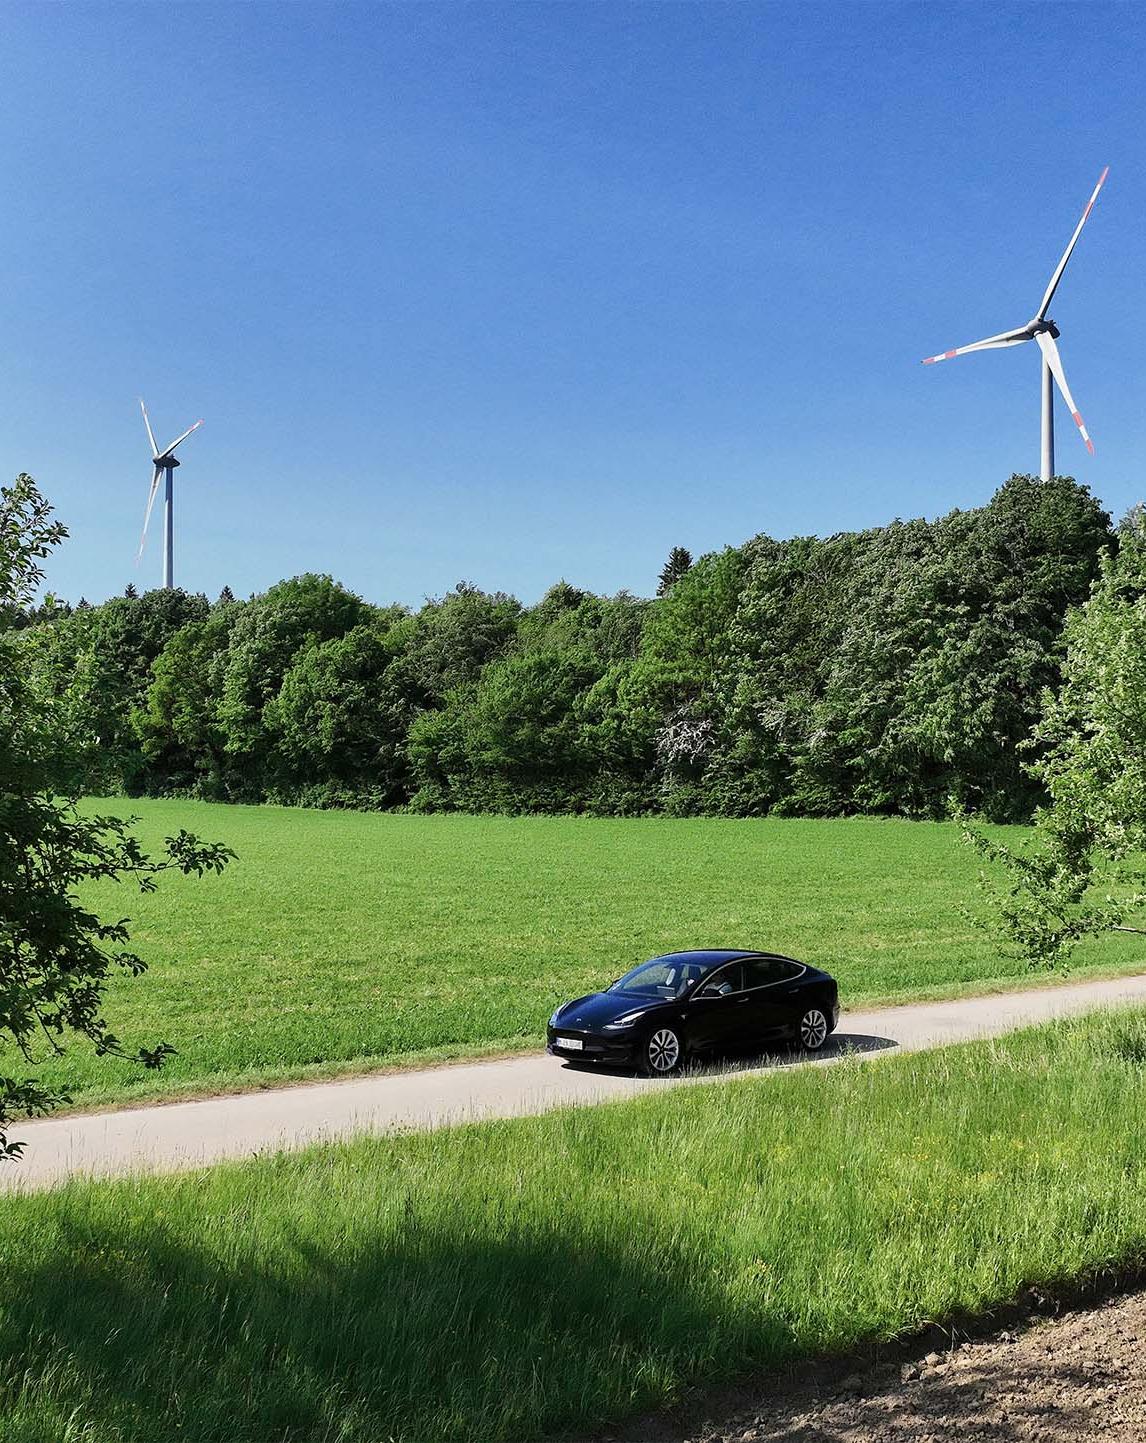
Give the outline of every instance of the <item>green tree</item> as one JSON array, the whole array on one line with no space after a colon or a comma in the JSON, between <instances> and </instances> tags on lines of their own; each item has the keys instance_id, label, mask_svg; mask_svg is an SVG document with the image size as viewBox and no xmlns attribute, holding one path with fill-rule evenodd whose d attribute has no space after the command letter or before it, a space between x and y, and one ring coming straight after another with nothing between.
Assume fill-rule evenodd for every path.
<instances>
[{"instance_id":1,"label":"green tree","mask_svg":"<svg viewBox=\"0 0 1146 1443\"><path fill-rule=\"evenodd\" d=\"M410 694L420 697L425 706L440 706L454 689L476 683L485 664L504 653L515 635L522 609L518 600L502 593L485 593L463 581L443 598L428 601L418 614L410 617L396 627L394 643Z\"/></svg>"},{"instance_id":2,"label":"green tree","mask_svg":"<svg viewBox=\"0 0 1146 1443\"><path fill-rule=\"evenodd\" d=\"M590 695L611 665L623 670L637 656L648 604L624 593L612 598L597 597L562 581L551 588L536 606L516 615L516 629L484 666L461 674L440 708L426 710L412 726L409 756L419 785L416 806L457 806L480 810L595 810L634 809L631 763L635 755L613 710L619 698L615 688Z\"/></svg>"},{"instance_id":3,"label":"green tree","mask_svg":"<svg viewBox=\"0 0 1146 1443\"><path fill-rule=\"evenodd\" d=\"M329 641L378 616L376 610L327 576L305 574L280 583L242 605L230 631L217 713L231 762L230 773L236 794L259 795L267 780L267 766L275 740L266 726L265 708L273 701L299 650L307 643ZM234 605L216 609L224 614L234 611Z\"/></svg>"},{"instance_id":4,"label":"green tree","mask_svg":"<svg viewBox=\"0 0 1146 1443\"><path fill-rule=\"evenodd\" d=\"M448 795L451 804L479 811L562 811L579 809L589 768L575 708L578 698L600 677L600 667L586 650L532 649L490 663L475 686L455 690L445 711L420 718L411 731L411 758L422 782Z\"/></svg>"},{"instance_id":5,"label":"green tree","mask_svg":"<svg viewBox=\"0 0 1146 1443\"><path fill-rule=\"evenodd\" d=\"M1059 637L1067 607L1084 599L1110 531L1108 518L1085 489L1062 477L1050 483L1014 476L984 508L827 538L774 542L761 537L748 546L746 580L729 635L725 693L730 698L727 721L709 769L708 792L721 809L829 814L860 810L943 816L952 798L1000 818L1029 816L1040 795L1017 750L1035 722L1042 688L1057 683Z\"/></svg>"},{"instance_id":6,"label":"green tree","mask_svg":"<svg viewBox=\"0 0 1146 1443\"><path fill-rule=\"evenodd\" d=\"M276 697L266 707L266 724L275 746L273 767L278 787L287 799L326 800L386 806L408 800L407 734L415 708L394 667L394 643L375 627L366 624L326 642L310 641L297 653Z\"/></svg>"},{"instance_id":7,"label":"green tree","mask_svg":"<svg viewBox=\"0 0 1146 1443\"><path fill-rule=\"evenodd\" d=\"M1086 489L1063 477L1047 483L1017 475L998 490L987 507L954 513L929 527L923 542L892 562L879 546L866 553L852 604L855 616L866 614L869 649L864 679L844 688L843 701L850 711L858 691L880 689L862 757L853 756L857 800L863 807L942 816L951 799L1000 819L1026 819L1040 796L1023 768L1020 747L1038 718L1041 692L1058 684L1061 634L1067 608L1085 600L1110 534L1109 518Z\"/></svg>"},{"instance_id":8,"label":"green tree","mask_svg":"<svg viewBox=\"0 0 1146 1443\"><path fill-rule=\"evenodd\" d=\"M1146 503L1140 501L1130 506L1119 521L1118 528L1119 533L1140 534L1146 526Z\"/></svg>"},{"instance_id":9,"label":"green tree","mask_svg":"<svg viewBox=\"0 0 1146 1443\"><path fill-rule=\"evenodd\" d=\"M158 589L136 597L116 597L97 607L86 607L36 627L28 638L29 660L43 686L68 708L73 736L85 728L89 736L88 783L90 791L146 790L149 779L140 774L142 759L131 714L143 704L151 679L151 666L170 638L184 626L208 615L206 598L176 589Z\"/></svg>"},{"instance_id":10,"label":"green tree","mask_svg":"<svg viewBox=\"0 0 1146 1443\"><path fill-rule=\"evenodd\" d=\"M156 875L169 869L198 874L221 870L231 854L224 846L202 843L184 831L168 839L162 857L148 858L123 818L86 815L78 809L79 791L61 767L53 700L27 681L26 655L12 627L0 624L0 1036L14 1045L28 1067L45 1051L60 1052L71 1035L87 1039L99 1054L128 1057L147 1067L158 1067L173 1049L162 1043L129 1052L111 1030L102 1012L105 984L114 971L140 975L146 964L128 949L127 921L104 922L76 902L76 887L94 878L132 879L144 890L154 889ZM42 561L66 535L30 477L22 474L11 487L0 488L0 603L20 608L28 606L42 577ZM0 1076L0 1158L17 1156L23 1144L9 1139L8 1126L14 1118L44 1112L64 1099L31 1077Z\"/></svg>"},{"instance_id":11,"label":"green tree","mask_svg":"<svg viewBox=\"0 0 1146 1443\"><path fill-rule=\"evenodd\" d=\"M1005 884L992 888L997 918L1008 947L1034 965L1053 966L1065 959L1082 936L1124 927L1146 900L1146 878L1137 859L1146 848L1146 535L1140 525L1121 527L1118 547L1107 555L1088 601L1068 615L1065 630L1066 651L1061 689L1044 692L1042 716L1035 731L1031 771L1050 799L1036 812L1033 842L1022 850L1005 847L968 825L967 839L1004 870Z\"/></svg>"},{"instance_id":12,"label":"green tree","mask_svg":"<svg viewBox=\"0 0 1146 1443\"><path fill-rule=\"evenodd\" d=\"M860 532L826 539L799 537L782 542L760 535L743 548L743 578L729 622L724 659L720 668L720 740L708 767L706 790L718 810L754 816L772 810L817 814L842 810L850 784L827 751L828 733L814 715L825 690L825 671L852 616L848 596L857 562L871 536Z\"/></svg>"},{"instance_id":13,"label":"green tree","mask_svg":"<svg viewBox=\"0 0 1146 1443\"><path fill-rule=\"evenodd\" d=\"M665 596L672 588L689 570L693 563L692 554L685 548L677 546L673 547L659 576L657 596Z\"/></svg>"},{"instance_id":14,"label":"green tree","mask_svg":"<svg viewBox=\"0 0 1146 1443\"><path fill-rule=\"evenodd\" d=\"M561 581L551 588L539 602L521 615L509 650L515 652L535 650L586 650L604 666L613 662L633 659L639 654L644 625L650 610L650 604L623 591L612 597L597 596Z\"/></svg>"},{"instance_id":15,"label":"green tree","mask_svg":"<svg viewBox=\"0 0 1146 1443\"><path fill-rule=\"evenodd\" d=\"M650 610L642 632L640 654L622 692L640 718L657 717L652 742L656 759L654 775L670 812L704 809L699 784L719 747L719 732L726 705L729 631L737 610L746 570L745 551L728 547L722 552L702 556Z\"/></svg>"},{"instance_id":16,"label":"green tree","mask_svg":"<svg viewBox=\"0 0 1146 1443\"><path fill-rule=\"evenodd\" d=\"M658 810L661 799L658 793L656 740L662 719L656 706L652 704L638 660L613 662L595 683L575 698L574 710L580 733L578 745L590 774L585 790L584 805L591 812L608 815L638 815Z\"/></svg>"},{"instance_id":17,"label":"green tree","mask_svg":"<svg viewBox=\"0 0 1146 1443\"><path fill-rule=\"evenodd\" d=\"M232 783L239 794L246 790L246 779L232 775L234 763L227 750L227 734L219 714L231 635L242 612L243 602L214 607L206 620L188 624L171 637L151 667L151 682L141 706L132 713L132 724L148 767L147 775L155 789L194 793L210 799L227 799Z\"/></svg>"}]
</instances>

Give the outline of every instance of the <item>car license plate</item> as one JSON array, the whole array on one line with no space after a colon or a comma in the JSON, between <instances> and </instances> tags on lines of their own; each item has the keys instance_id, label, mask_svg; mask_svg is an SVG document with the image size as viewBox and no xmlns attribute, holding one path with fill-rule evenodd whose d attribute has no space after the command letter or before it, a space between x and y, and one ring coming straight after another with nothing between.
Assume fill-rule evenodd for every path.
<instances>
[{"instance_id":1,"label":"car license plate","mask_svg":"<svg viewBox=\"0 0 1146 1443\"><path fill-rule=\"evenodd\" d=\"M583 1043L581 1039L559 1037L556 1041L557 1046L570 1050L583 1050Z\"/></svg>"}]
</instances>

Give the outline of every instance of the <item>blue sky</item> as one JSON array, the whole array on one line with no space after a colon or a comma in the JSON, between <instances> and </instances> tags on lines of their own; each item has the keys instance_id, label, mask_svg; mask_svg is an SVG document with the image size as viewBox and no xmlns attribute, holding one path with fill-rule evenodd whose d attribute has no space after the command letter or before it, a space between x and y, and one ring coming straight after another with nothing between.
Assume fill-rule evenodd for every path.
<instances>
[{"instance_id":1,"label":"blue sky","mask_svg":"<svg viewBox=\"0 0 1146 1443\"><path fill-rule=\"evenodd\" d=\"M1067 375L1098 448L1092 460L1058 407L1058 469L1085 481L1116 515L1142 495L1146 412L1138 322L1146 301L1146 188L1141 159L1146 19L1131 5L1081 4L304 4L7 4L0 19L0 250L0 472L33 472L73 534L51 565L50 587L73 600L159 583L159 545L134 566L150 467L136 397L144 394L162 441L204 415L177 475L177 583L245 595L300 570L328 571L371 599L417 603L463 579L533 600L559 576L596 590L649 592L670 546L704 552L757 534L826 533L980 504L1010 472L1038 470L1038 351L1031 345L922 368L920 357L1027 320L1104 164L1112 171L1054 304Z\"/></svg>"}]
</instances>

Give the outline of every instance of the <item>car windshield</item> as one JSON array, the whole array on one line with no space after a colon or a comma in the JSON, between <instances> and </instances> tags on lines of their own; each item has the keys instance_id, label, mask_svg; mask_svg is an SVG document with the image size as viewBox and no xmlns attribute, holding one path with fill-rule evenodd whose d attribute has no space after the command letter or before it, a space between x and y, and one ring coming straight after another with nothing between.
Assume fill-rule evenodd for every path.
<instances>
[{"instance_id":1,"label":"car windshield","mask_svg":"<svg viewBox=\"0 0 1146 1443\"><path fill-rule=\"evenodd\" d=\"M607 991L671 999L681 997L695 981L710 969L704 965L677 958L664 958L652 960L635 968L612 984Z\"/></svg>"}]
</instances>

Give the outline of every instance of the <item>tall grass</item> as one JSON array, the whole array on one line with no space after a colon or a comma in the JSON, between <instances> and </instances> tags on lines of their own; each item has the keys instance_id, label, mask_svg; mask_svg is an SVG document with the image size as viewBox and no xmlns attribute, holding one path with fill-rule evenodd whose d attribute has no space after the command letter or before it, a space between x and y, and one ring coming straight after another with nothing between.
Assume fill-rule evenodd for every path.
<instances>
[{"instance_id":1,"label":"tall grass","mask_svg":"<svg viewBox=\"0 0 1146 1443\"><path fill-rule=\"evenodd\" d=\"M464 1443L529 1438L595 1423L669 1400L687 1383L717 1379L878 1338L1007 1298L1026 1282L1050 1282L1141 1257L1146 1243L1146 1011L1073 1021L942 1051L674 1090L624 1104L325 1148L181 1177L71 1186L60 1193L7 1200L0 1223L0 1251L8 1264L0 1302L0 1436L4 1443L150 1443L159 1436L209 1443Z\"/></svg>"},{"instance_id":2,"label":"tall grass","mask_svg":"<svg viewBox=\"0 0 1146 1443\"><path fill-rule=\"evenodd\" d=\"M107 1013L117 1034L132 1044L168 1041L179 1053L158 1075L77 1049L39 1072L85 1101L131 1099L183 1090L209 1090L497 1047L534 1046L555 1003L590 990L657 951L697 945L770 946L827 967L839 977L845 1005L1029 983L1022 965L998 958L989 936L968 923L964 908L977 903L977 862L950 825L855 819L848 821L419 817L166 802L98 803L142 815L141 833L152 844L183 826L232 845L240 857L220 880L169 879L149 898L111 883L86 889L84 899L108 918L133 917L133 936L151 971L112 988ZM1146 956L1141 939L1113 934L1080 953L1079 970L1136 970ZM0 1073L23 1065L0 1052Z\"/></svg>"}]
</instances>

